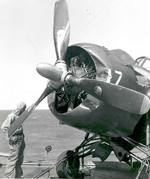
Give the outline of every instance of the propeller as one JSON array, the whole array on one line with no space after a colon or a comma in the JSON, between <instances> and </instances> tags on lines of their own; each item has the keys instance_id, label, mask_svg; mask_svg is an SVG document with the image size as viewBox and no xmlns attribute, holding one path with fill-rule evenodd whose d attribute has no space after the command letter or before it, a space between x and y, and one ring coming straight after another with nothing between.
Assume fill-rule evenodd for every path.
<instances>
[{"instance_id":1,"label":"propeller","mask_svg":"<svg viewBox=\"0 0 150 179\"><path fill-rule=\"evenodd\" d=\"M51 80L54 80L62 85L65 83L68 83L77 86L88 93L97 98L104 101L110 105L116 107L120 109L128 112L138 114L142 114L140 115L147 113L150 108L150 101L148 97L148 96L134 90L121 86L110 83L105 82L103 81L85 78L78 78L72 75L72 74L61 72L63 71L53 65L47 64L41 64L41 66L37 67L37 70L40 75Z\"/></svg>"},{"instance_id":2,"label":"propeller","mask_svg":"<svg viewBox=\"0 0 150 179\"><path fill-rule=\"evenodd\" d=\"M55 3L54 14L53 34L55 48L56 54L57 59L55 65L57 66L54 68L53 66L53 70L51 67L51 75L52 75L55 68L57 69L56 72L58 69L62 72L63 70L63 73L56 76L56 79L63 76L62 74L67 74L67 66L65 62L65 56L68 45L69 44L70 32L69 18L67 4L65 0L59 0ZM37 101L32 105L25 110L14 123L13 122L8 130L8 137L12 136L18 127L19 128L22 124L33 111L43 99L55 90L59 88L62 85L61 80L57 82L55 82L55 75L58 75L55 73L52 77L53 81L50 81L45 89ZM37 68L38 69L44 68L45 70L45 74L43 74L45 77L46 73L47 75L48 69L46 70L45 66L43 67L39 64Z\"/></svg>"}]
</instances>

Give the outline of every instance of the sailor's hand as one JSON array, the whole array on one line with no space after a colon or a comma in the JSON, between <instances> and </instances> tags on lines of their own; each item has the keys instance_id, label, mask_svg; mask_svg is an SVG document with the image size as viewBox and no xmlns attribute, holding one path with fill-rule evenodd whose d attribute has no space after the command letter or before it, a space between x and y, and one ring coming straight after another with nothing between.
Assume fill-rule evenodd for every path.
<instances>
[{"instance_id":1,"label":"sailor's hand","mask_svg":"<svg viewBox=\"0 0 150 179\"><path fill-rule=\"evenodd\" d=\"M5 127L1 129L4 134L4 137L7 141L9 139L8 136L8 128L5 128Z\"/></svg>"},{"instance_id":2,"label":"sailor's hand","mask_svg":"<svg viewBox=\"0 0 150 179\"><path fill-rule=\"evenodd\" d=\"M7 128L3 128L2 131L4 133L6 133L8 129Z\"/></svg>"}]
</instances>

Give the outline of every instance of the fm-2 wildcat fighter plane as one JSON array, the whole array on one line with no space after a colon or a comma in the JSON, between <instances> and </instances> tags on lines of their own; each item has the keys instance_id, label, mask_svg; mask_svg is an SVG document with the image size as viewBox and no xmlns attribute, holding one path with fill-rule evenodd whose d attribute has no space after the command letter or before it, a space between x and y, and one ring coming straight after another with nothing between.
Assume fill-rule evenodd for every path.
<instances>
[{"instance_id":1,"label":"fm-2 wildcat fighter plane","mask_svg":"<svg viewBox=\"0 0 150 179\"><path fill-rule=\"evenodd\" d=\"M134 148L137 148L149 157L148 153L143 148L148 148L145 143L146 127L148 116L148 112L150 108L149 90L150 82L150 73L144 66L144 64L150 62L148 58L142 57L135 61L125 52L119 49L113 50L109 50L105 47L89 43L81 43L68 46L69 43L70 29L67 4L65 0L59 0L55 3L54 18L54 26L53 31L54 41L57 59L55 65L47 63L37 64L37 72L41 75L49 80L49 81L44 91L37 101L26 110L11 126L9 130L9 136L11 136L14 132L24 121L44 98L47 97L49 108L56 118L66 124L87 132L83 142L73 150L66 151L58 157L58 161L56 165L57 173L59 177L69 177L67 176L77 177L79 173L80 159L90 155L94 157L98 157L104 162L113 150L118 159L127 163L132 166L132 159L135 159L149 168L149 163L144 161L130 151ZM51 99L51 95L52 91L55 96L53 102Z\"/></svg>"}]
</instances>

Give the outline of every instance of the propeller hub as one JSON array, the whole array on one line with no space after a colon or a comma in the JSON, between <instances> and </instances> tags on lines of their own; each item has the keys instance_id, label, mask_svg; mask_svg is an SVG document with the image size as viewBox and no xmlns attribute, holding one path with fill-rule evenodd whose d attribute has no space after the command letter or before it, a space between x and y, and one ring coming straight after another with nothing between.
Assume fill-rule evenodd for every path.
<instances>
[{"instance_id":1,"label":"propeller hub","mask_svg":"<svg viewBox=\"0 0 150 179\"><path fill-rule=\"evenodd\" d=\"M41 63L37 65L36 69L39 74L44 77L53 81L61 81L61 78L63 73L61 69L56 67L56 66L49 64L45 63Z\"/></svg>"},{"instance_id":2,"label":"propeller hub","mask_svg":"<svg viewBox=\"0 0 150 179\"><path fill-rule=\"evenodd\" d=\"M59 67L49 64L45 63L41 63L37 65L36 69L39 74L44 77L55 82L60 82L58 83L63 84L65 81L66 76L68 76L68 74L71 74L65 70L61 69L63 68L57 68Z\"/></svg>"},{"instance_id":3,"label":"propeller hub","mask_svg":"<svg viewBox=\"0 0 150 179\"><path fill-rule=\"evenodd\" d=\"M56 66L57 67L61 69L63 70L61 71L66 71L67 73L67 65L65 61L60 59L58 60L57 60L55 64Z\"/></svg>"}]
</instances>

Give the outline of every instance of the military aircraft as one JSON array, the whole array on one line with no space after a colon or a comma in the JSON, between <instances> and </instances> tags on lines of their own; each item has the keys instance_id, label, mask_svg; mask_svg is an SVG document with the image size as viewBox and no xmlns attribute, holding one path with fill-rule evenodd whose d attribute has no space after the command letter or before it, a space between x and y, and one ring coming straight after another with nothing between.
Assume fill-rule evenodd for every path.
<instances>
[{"instance_id":1,"label":"military aircraft","mask_svg":"<svg viewBox=\"0 0 150 179\"><path fill-rule=\"evenodd\" d=\"M84 43L74 44L69 46L70 28L67 2L64 0L59 0L55 3L54 16L54 23L53 32L55 48L57 59L55 65L52 65L48 63L42 63L37 65L37 72L49 81L44 91L37 101L29 107L27 109L11 126L9 130L9 135L10 137L45 97L48 97L48 105L51 111L57 119L68 125L85 131L86 135L82 143L73 150L66 151L59 156L56 166L57 173L59 177L69 177L67 176L78 177L80 165L85 157L91 155L94 157L98 157L104 162L113 150L118 159L131 165L134 159L144 164L149 170L149 163L132 153L132 148L137 148L149 158L149 154L144 150L149 148L145 144L146 133L146 129L148 118L148 112L150 108L149 90L150 82L150 72L145 68L144 64L150 62L149 58L143 57L139 58L135 61L131 56L122 50L119 49L111 50L99 45L88 43ZM52 101L51 95L55 96Z\"/></svg>"}]
</instances>

